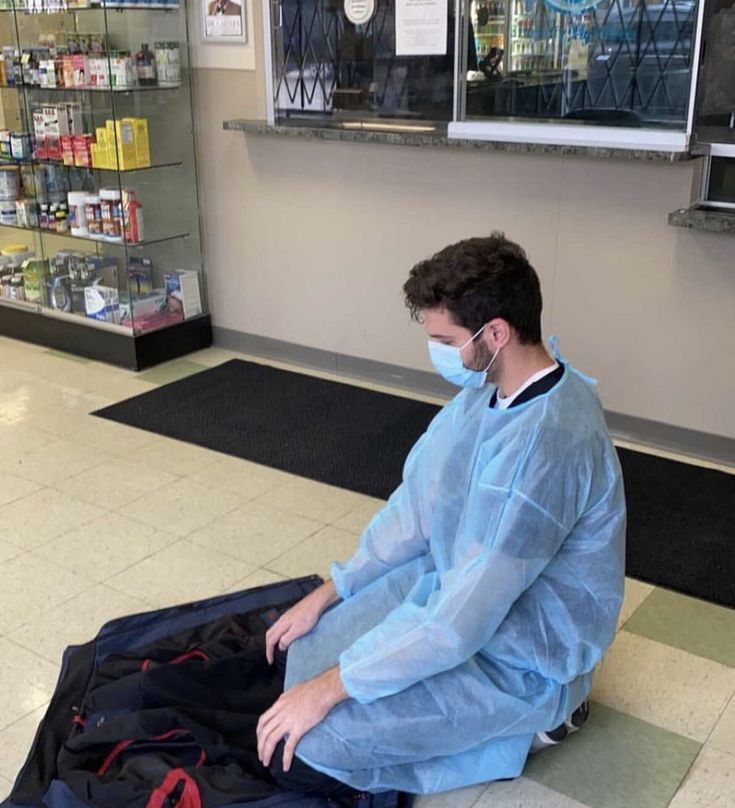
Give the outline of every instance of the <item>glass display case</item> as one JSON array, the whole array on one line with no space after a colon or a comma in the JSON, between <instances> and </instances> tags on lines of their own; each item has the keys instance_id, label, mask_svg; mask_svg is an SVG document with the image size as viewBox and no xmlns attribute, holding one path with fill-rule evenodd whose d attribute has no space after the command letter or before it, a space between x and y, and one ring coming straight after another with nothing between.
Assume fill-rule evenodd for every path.
<instances>
[{"instance_id":1,"label":"glass display case","mask_svg":"<svg viewBox=\"0 0 735 808\"><path fill-rule=\"evenodd\" d=\"M183 0L100 2L88 0L2 0L0 14L0 332L136 368L179 355L212 342L201 251L186 12Z\"/></svg>"}]
</instances>

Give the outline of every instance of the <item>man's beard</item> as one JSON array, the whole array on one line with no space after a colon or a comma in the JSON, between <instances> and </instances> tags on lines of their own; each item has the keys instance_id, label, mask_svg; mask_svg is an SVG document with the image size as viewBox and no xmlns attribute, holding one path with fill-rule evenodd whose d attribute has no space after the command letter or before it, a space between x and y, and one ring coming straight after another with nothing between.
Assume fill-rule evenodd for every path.
<instances>
[{"instance_id":1,"label":"man's beard","mask_svg":"<svg viewBox=\"0 0 735 808\"><path fill-rule=\"evenodd\" d=\"M481 340L476 343L472 362L468 365L472 370L483 371L492 363L492 367L488 370L488 380L492 382L497 378L500 370L500 363L503 357L499 357L493 362L494 352Z\"/></svg>"}]
</instances>

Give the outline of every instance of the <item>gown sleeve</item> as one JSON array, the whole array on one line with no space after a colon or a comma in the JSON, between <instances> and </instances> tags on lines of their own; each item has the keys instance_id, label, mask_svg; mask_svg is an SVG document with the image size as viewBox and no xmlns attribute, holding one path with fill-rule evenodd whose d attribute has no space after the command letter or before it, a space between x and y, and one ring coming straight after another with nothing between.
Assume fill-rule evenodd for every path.
<instances>
[{"instance_id":1,"label":"gown sleeve","mask_svg":"<svg viewBox=\"0 0 735 808\"><path fill-rule=\"evenodd\" d=\"M362 534L357 551L350 560L344 563L336 562L331 566L331 574L338 596L343 599L348 599L373 581L397 567L427 553L429 549L428 540L434 510L438 480L435 478L436 460L451 443L452 426L458 402L455 398L441 410L411 450L404 465L402 483L393 493L383 508L375 515Z\"/></svg>"},{"instance_id":2,"label":"gown sleeve","mask_svg":"<svg viewBox=\"0 0 735 808\"><path fill-rule=\"evenodd\" d=\"M489 642L515 602L543 571L558 552L583 510L591 470L585 458L553 454L538 445L531 446L509 485L507 476L490 462L481 473L468 502L465 528L477 536L454 567L442 574L440 584L422 604L406 601L340 655L340 676L349 695L363 704L396 693L430 676L455 667L470 658ZM455 537L449 535L431 541L453 542Z\"/></svg>"}]
</instances>

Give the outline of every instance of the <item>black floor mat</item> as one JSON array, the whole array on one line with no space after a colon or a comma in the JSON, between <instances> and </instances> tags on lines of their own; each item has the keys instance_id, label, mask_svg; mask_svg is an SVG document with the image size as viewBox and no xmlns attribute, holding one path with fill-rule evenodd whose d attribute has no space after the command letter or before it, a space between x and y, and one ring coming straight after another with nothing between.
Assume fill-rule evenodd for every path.
<instances>
[{"instance_id":1,"label":"black floor mat","mask_svg":"<svg viewBox=\"0 0 735 808\"><path fill-rule=\"evenodd\" d=\"M439 408L429 404L234 359L222 365L101 410L95 415L385 500L399 483L406 454ZM620 449L628 504L628 575L728 606L735 606L735 476L644 454Z\"/></svg>"}]
</instances>

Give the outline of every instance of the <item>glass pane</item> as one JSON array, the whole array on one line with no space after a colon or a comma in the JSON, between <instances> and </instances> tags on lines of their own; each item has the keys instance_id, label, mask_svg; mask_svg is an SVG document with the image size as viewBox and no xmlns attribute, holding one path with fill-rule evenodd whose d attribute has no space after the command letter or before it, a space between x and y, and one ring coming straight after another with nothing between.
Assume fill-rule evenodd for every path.
<instances>
[{"instance_id":1,"label":"glass pane","mask_svg":"<svg viewBox=\"0 0 735 808\"><path fill-rule=\"evenodd\" d=\"M0 199L14 202L14 215L0 203L0 252L9 239L28 250L38 265L22 272L27 303L86 318L89 325L141 333L206 313L206 297L202 269L185 4L160 0L128 7L77 7L38 13L3 11L0 15L0 96L3 120L0 129Z\"/></svg>"},{"instance_id":2,"label":"glass pane","mask_svg":"<svg viewBox=\"0 0 735 808\"><path fill-rule=\"evenodd\" d=\"M377 2L374 17L367 24L354 25L345 17L343 0L282 0L273 30L275 109L278 118L309 116L313 118L351 120L386 118L432 121L449 121L452 114L454 62L454 8L450 5L445 54L430 56L396 56L395 1Z\"/></svg>"},{"instance_id":3,"label":"glass pane","mask_svg":"<svg viewBox=\"0 0 735 808\"><path fill-rule=\"evenodd\" d=\"M468 59L466 107L468 119L512 117L559 120L636 127L686 128L698 4L681 0L648 3L643 0L604 0L596 4L581 0L470 0L470 24L477 54L477 67Z\"/></svg>"}]
</instances>

